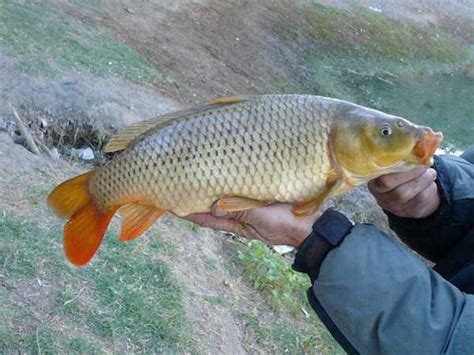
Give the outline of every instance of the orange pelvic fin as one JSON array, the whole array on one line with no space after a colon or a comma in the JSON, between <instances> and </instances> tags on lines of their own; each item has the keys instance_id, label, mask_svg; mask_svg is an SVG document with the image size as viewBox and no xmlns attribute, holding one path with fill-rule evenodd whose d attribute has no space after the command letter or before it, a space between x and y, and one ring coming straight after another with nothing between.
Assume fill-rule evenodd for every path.
<instances>
[{"instance_id":1,"label":"orange pelvic fin","mask_svg":"<svg viewBox=\"0 0 474 355\"><path fill-rule=\"evenodd\" d=\"M159 216L165 212L165 211L154 206L138 204L129 204L120 208L119 212L122 216L120 240L123 241L129 241L134 239L142 234L149 229Z\"/></svg>"},{"instance_id":2,"label":"orange pelvic fin","mask_svg":"<svg viewBox=\"0 0 474 355\"><path fill-rule=\"evenodd\" d=\"M224 197L217 201L217 207L225 211L232 212L245 210L267 206L268 204L267 202L241 197L236 196L234 197Z\"/></svg>"}]
</instances>

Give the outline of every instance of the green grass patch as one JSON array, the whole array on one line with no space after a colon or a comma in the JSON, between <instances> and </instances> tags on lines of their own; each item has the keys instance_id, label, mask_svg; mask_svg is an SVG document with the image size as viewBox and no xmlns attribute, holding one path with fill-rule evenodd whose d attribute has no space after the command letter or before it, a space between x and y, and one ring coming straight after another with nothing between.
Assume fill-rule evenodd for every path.
<instances>
[{"instance_id":1,"label":"green grass patch","mask_svg":"<svg viewBox=\"0 0 474 355\"><path fill-rule=\"evenodd\" d=\"M32 205L37 206L46 207L45 202L46 204L45 197L51 192L55 186L51 183L47 184L38 184L26 186L24 191L24 195Z\"/></svg>"},{"instance_id":2,"label":"green grass patch","mask_svg":"<svg viewBox=\"0 0 474 355\"><path fill-rule=\"evenodd\" d=\"M259 241L252 241L243 246L239 244L236 261L238 266L243 267L243 275L246 280L267 299L279 316L278 320L271 320L264 316L264 311L256 309L246 315L247 325L253 329L258 336L258 340L267 351L274 353L343 353L339 346L319 320L312 310L307 300L306 291L310 287L310 282L307 276L292 270L287 260Z\"/></svg>"},{"instance_id":3,"label":"green grass patch","mask_svg":"<svg viewBox=\"0 0 474 355\"><path fill-rule=\"evenodd\" d=\"M438 27L423 28L414 24L395 21L383 15L362 7L350 11L336 9L324 5L314 4L301 5L299 9L305 22L304 24L286 21L276 24L275 31L282 39L291 40L311 40L310 46L317 47L321 57L330 54L344 55L351 57L374 58L378 57L395 60L427 60L445 63L467 58L468 54L462 43Z\"/></svg>"},{"instance_id":4,"label":"green grass patch","mask_svg":"<svg viewBox=\"0 0 474 355\"><path fill-rule=\"evenodd\" d=\"M72 70L83 71L102 76L114 76L138 82L147 83L162 81L166 79L142 56L131 48L115 39L107 30L85 20L80 20L63 12L39 3L26 4L22 2L0 0L0 46L7 48L11 54L19 59L21 63L21 70L27 73L38 74L44 74L54 76Z\"/></svg>"},{"instance_id":5,"label":"green grass patch","mask_svg":"<svg viewBox=\"0 0 474 355\"><path fill-rule=\"evenodd\" d=\"M429 126L436 130L441 130L445 136L445 145L451 146L463 149L474 142L474 102L472 98L472 79L464 75L461 68L449 66L445 68L434 67L425 62L421 63L414 63L409 66L402 66L398 63L384 61L332 58L328 60L309 60L308 69L311 74L303 84L308 92L343 99L404 117L415 123Z\"/></svg>"},{"instance_id":6,"label":"green grass patch","mask_svg":"<svg viewBox=\"0 0 474 355\"><path fill-rule=\"evenodd\" d=\"M260 241L250 241L247 247L243 247L238 251L237 256L239 262L244 269L244 275L250 282L254 288L264 293L271 301L276 308L290 310L295 315L301 314L301 305L306 304L306 290L309 285L309 279L305 275L295 272L285 260L279 255L273 251Z\"/></svg>"},{"instance_id":7,"label":"green grass patch","mask_svg":"<svg viewBox=\"0 0 474 355\"><path fill-rule=\"evenodd\" d=\"M224 306L226 305L226 301L223 295L205 295L204 298L207 302L213 305L220 306Z\"/></svg>"},{"instance_id":8,"label":"green grass patch","mask_svg":"<svg viewBox=\"0 0 474 355\"><path fill-rule=\"evenodd\" d=\"M62 248L62 226L55 223L48 227L42 227L13 216L8 215L0 218L0 263L3 267L0 292L2 298L0 336L0 352L38 352L38 347L42 352L81 353L104 351L129 351L150 353L163 352L177 352L192 348L193 342L189 326L185 318L182 303L182 289L173 278L167 265L155 256L164 251L163 242L154 236L147 235L146 253L140 250L137 243L118 243L116 233L109 233L94 261L82 268L73 267L64 258Z\"/></svg>"},{"instance_id":9,"label":"green grass patch","mask_svg":"<svg viewBox=\"0 0 474 355\"><path fill-rule=\"evenodd\" d=\"M263 316L257 312L246 318L246 325L254 330L258 337L260 344L265 348L267 352L278 354L345 354L341 347L335 341L326 329L316 320L312 319L306 323L294 323L284 319L273 321L269 320L265 320Z\"/></svg>"}]
</instances>

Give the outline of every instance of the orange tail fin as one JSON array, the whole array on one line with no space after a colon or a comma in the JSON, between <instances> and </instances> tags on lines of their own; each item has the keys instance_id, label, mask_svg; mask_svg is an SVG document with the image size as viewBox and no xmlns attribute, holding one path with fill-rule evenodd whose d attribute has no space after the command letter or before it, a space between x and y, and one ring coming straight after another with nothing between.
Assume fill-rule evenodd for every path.
<instances>
[{"instance_id":1,"label":"orange tail fin","mask_svg":"<svg viewBox=\"0 0 474 355\"><path fill-rule=\"evenodd\" d=\"M89 180L94 173L91 171L64 182L57 186L49 195L47 199L48 205L59 218L69 219L78 211L85 206L92 202L88 187Z\"/></svg>"},{"instance_id":2,"label":"orange tail fin","mask_svg":"<svg viewBox=\"0 0 474 355\"><path fill-rule=\"evenodd\" d=\"M64 229L64 247L67 258L73 263L77 265L84 265L93 257L103 238L111 219L116 211L110 211L105 213L98 210L90 194L88 184L93 172L88 173L78 176L59 185L52 191L48 197L48 204L53 210L57 216L64 218L70 218Z\"/></svg>"}]
</instances>

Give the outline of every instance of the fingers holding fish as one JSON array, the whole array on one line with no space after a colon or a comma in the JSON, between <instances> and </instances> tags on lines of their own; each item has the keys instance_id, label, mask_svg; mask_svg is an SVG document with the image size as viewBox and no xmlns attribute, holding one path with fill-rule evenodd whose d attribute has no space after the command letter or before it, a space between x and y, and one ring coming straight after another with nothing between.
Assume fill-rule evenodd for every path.
<instances>
[{"instance_id":1,"label":"fingers holding fish","mask_svg":"<svg viewBox=\"0 0 474 355\"><path fill-rule=\"evenodd\" d=\"M425 167L417 167L411 171L405 172L395 173L383 175L376 179L372 180L368 183L369 190L374 194L383 194L389 192L393 190L397 187L403 185L408 182L416 179L422 176L428 169Z\"/></svg>"},{"instance_id":2,"label":"fingers holding fish","mask_svg":"<svg viewBox=\"0 0 474 355\"><path fill-rule=\"evenodd\" d=\"M228 212L216 210L216 208L213 208L213 213L197 213L186 216L185 219L206 228L210 228L239 235L249 240L258 240L265 241L263 237L257 232L253 226L245 222L245 218L248 214L249 211Z\"/></svg>"},{"instance_id":3,"label":"fingers holding fish","mask_svg":"<svg viewBox=\"0 0 474 355\"><path fill-rule=\"evenodd\" d=\"M204 213L192 214L185 217L188 220L197 223L201 226L229 232L240 235L249 240L260 240L268 244L275 245L289 245L298 247L310 232L313 224L319 215L319 212L304 218L295 218L292 212L292 204L276 203L269 206L242 211L228 212L220 210L215 202L212 208L212 213Z\"/></svg>"},{"instance_id":4,"label":"fingers holding fish","mask_svg":"<svg viewBox=\"0 0 474 355\"><path fill-rule=\"evenodd\" d=\"M439 204L439 197L437 187L435 181L436 177L436 173L434 169L427 169L423 170L419 168L409 172L386 175L369 182L369 189L374 196L381 207L391 212L400 217L420 218L428 216L435 211Z\"/></svg>"},{"instance_id":5,"label":"fingers holding fish","mask_svg":"<svg viewBox=\"0 0 474 355\"><path fill-rule=\"evenodd\" d=\"M422 218L427 217L434 213L437 209L440 203L440 198L438 189L436 184L433 181L428 187L421 192L414 198L407 202L405 205L397 206L394 213L400 217L417 218Z\"/></svg>"},{"instance_id":6,"label":"fingers holding fish","mask_svg":"<svg viewBox=\"0 0 474 355\"><path fill-rule=\"evenodd\" d=\"M231 219L217 217L210 213L195 213L184 217L187 220L197 224L201 226L201 227L210 228L227 232L237 234L237 225L238 221Z\"/></svg>"}]
</instances>

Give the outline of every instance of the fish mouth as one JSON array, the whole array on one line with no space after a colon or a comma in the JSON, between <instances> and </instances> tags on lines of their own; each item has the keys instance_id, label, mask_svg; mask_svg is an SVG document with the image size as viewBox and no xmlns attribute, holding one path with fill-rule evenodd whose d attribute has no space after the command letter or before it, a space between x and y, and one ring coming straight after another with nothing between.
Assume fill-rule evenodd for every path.
<instances>
[{"instance_id":1,"label":"fish mouth","mask_svg":"<svg viewBox=\"0 0 474 355\"><path fill-rule=\"evenodd\" d=\"M413 149L413 154L417 159L419 164L428 166L432 165L432 158L435 153L436 149L440 146L443 140L443 134L440 132L435 132L430 129L427 129L422 132L422 136Z\"/></svg>"}]
</instances>

